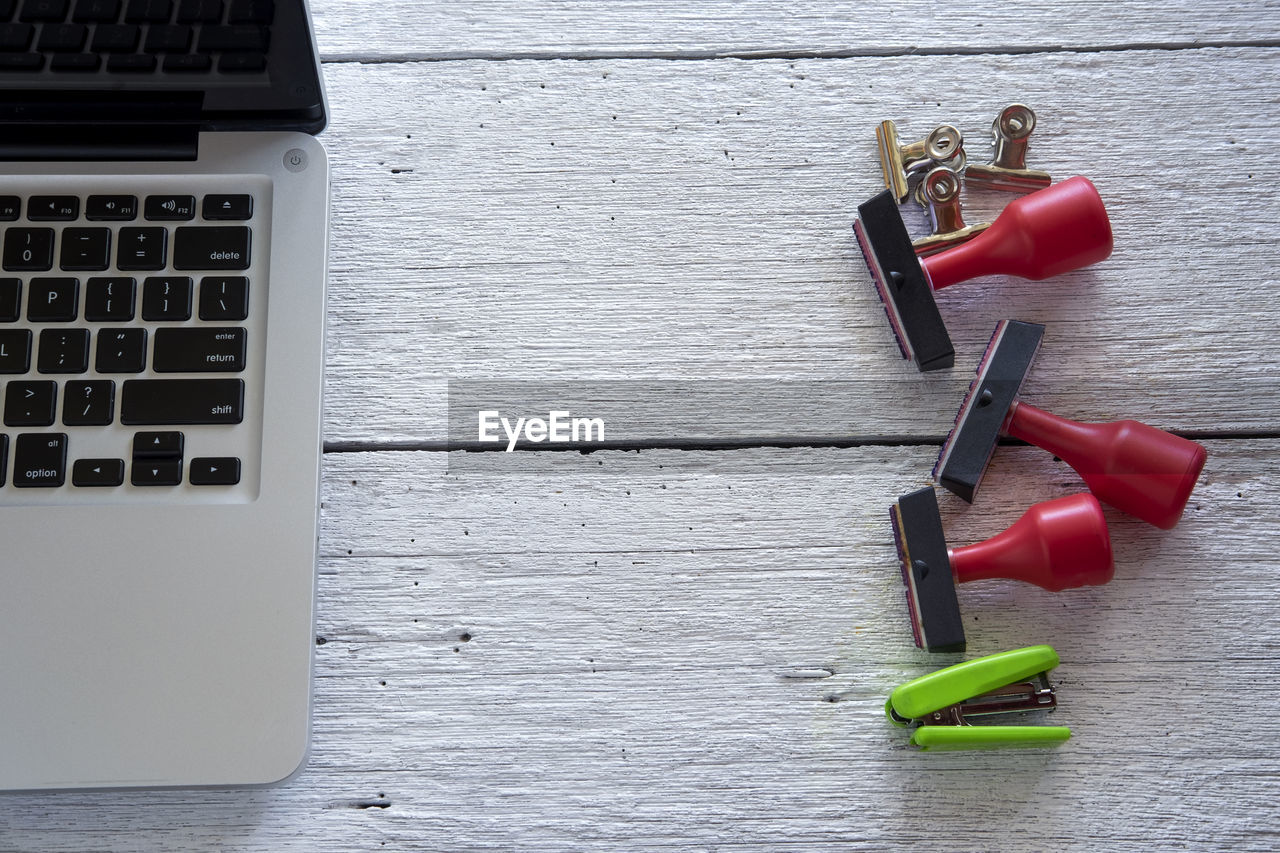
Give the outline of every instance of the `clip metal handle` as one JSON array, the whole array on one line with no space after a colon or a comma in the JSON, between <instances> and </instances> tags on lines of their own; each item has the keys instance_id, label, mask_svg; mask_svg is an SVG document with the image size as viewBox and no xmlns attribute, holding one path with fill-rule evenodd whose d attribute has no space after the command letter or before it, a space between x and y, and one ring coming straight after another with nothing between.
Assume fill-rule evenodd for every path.
<instances>
[{"instance_id":1,"label":"clip metal handle","mask_svg":"<svg viewBox=\"0 0 1280 853\"><path fill-rule=\"evenodd\" d=\"M948 165L963 171L966 162L963 147L963 137L959 129L952 125L940 125L922 139L904 146L900 141L895 123L891 120L883 120L877 128L877 140L885 185L893 194L899 203L905 202L909 194L909 177L935 164Z\"/></svg>"},{"instance_id":2,"label":"clip metal handle","mask_svg":"<svg viewBox=\"0 0 1280 853\"><path fill-rule=\"evenodd\" d=\"M992 130L994 152L993 163L968 165L965 170L965 179L985 188L1016 192L1029 192L1049 186L1053 182L1049 173L1026 168L1026 156L1029 138L1035 127L1036 119L1034 111L1019 102L1005 107L993 122Z\"/></svg>"},{"instance_id":3,"label":"clip metal handle","mask_svg":"<svg viewBox=\"0 0 1280 853\"><path fill-rule=\"evenodd\" d=\"M928 209L933 230L931 234L914 240L912 245L917 256L927 256L962 243L983 232L991 225L990 221L967 226L964 221L960 201L961 181L958 173L947 166L938 166L928 172L915 191L915 199Z\"/></svg>"}]
</instances>

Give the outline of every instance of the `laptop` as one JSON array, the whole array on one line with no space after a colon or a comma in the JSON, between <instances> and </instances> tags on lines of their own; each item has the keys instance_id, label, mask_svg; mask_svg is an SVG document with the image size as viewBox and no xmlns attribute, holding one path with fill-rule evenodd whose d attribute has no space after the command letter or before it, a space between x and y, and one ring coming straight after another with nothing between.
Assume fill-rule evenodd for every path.
<instances>
[{"instance_id":1,"label":"laptop","mask_svg":"<svg viewBox=\"0 0 1280 853\"><path fill-rule=\"evenodd\" d=\"M305 763L309 736L328 209L327 160L314 136L326 123L320 68L303 0L0 0L0 790L265 785L290 777Z\"/></svg>"}]
</instances>

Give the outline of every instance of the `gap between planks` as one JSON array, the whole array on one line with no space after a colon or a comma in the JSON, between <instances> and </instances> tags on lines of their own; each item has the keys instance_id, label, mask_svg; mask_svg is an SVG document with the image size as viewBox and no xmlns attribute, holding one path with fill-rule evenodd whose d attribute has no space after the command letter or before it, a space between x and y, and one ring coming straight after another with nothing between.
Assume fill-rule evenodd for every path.
<instances>
[{"instance_id":1,"label":"gap between planks","mask_svg":"<svg viewBox=\"0 0 1280 853\"><path fill-rule=\"evenodd\" d=\"M374 65L468 61L501 62L542 61L579 61L583 62L641 60L684 62L698 62L730 59L745 60L800 60L966 56L1119 53L1145 51L1179 51L1224 48L1280 48L1280 39L1245 39L1240 40L1157 42L1137 42L1112 45L1002 45L975 47L956 45L932 47L794 50L772 50L768 49L740 51L692 50L665 51L643 50L604 51L596 53L580 53L549 51L516 51L497 53L474 51L431 53L408 53L379 56L356 54L331 54L322 59L323 64L359 64Z\"/></svg>"}]
</instances>

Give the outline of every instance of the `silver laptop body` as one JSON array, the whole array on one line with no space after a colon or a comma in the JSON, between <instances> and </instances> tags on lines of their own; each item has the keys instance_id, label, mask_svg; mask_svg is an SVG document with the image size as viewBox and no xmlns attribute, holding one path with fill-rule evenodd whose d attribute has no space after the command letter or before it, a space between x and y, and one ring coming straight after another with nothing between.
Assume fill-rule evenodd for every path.
<instances>
[{"instance_id":1,"label":"silver laptop body","mask_svg":"<svg viewBox=\"0 0 1280 853\"><path fill-rule=\"evenodd\" d=\"M16 321L0 309L0 430L4 477L0 492L0 791L108 787L261 785L285 779L302 767L308 751L324 341L328 200L327 160L322 146L306 131L199 131L195 159L0 161L0 196L19 199L19 216L0 223L0 304L20 281ZM52 229L52 268L30 271L26 239L44 251ZM113 219L125 196L136 199L132 218ZM28 368L20 371L22 340L29 339ZM107 267L102 269L102 240L109 240ZM128 319L121 302L134 300Z\"/></svg>"}]
</instances>

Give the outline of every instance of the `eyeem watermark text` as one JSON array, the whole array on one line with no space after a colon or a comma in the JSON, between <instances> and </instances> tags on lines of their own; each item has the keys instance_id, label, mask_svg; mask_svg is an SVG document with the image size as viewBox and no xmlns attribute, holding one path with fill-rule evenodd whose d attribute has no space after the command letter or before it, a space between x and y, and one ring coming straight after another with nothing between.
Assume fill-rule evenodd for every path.
<instances>
[{"instance_id":1,"label":"eyeem watermark text","mask_svg":"<svg viewBox=\"0 0 1280 853\"><path fill-rule=\"evenodd\" d=\"M514 423L497 410L480 410L478 414L478 442L501 442L503 437L499 432L499 427L507 440L506 452L513 452L521 438L531 443L554 442L603 442L605 426L602 418L571 417L570 411L551 410L546 419L538 417L518 417Z\"/></svg>"}]
</instances>

